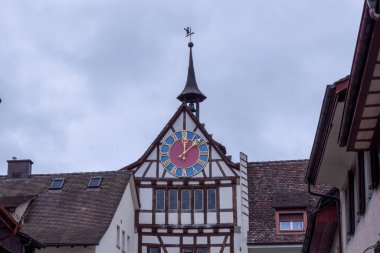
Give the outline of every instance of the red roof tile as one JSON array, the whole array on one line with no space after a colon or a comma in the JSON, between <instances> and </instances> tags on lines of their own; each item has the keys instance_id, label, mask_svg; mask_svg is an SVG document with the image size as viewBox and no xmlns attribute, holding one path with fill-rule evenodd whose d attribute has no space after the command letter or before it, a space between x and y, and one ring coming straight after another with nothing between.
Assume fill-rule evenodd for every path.
<instances>
[{"instance_id":1,"label":"red roof tile","mask_svg":"<svg viewBox=\"0 0 380 253\"><path fill-rule=\"evenodd\" d=\"M276 228L275 213L276 209L284 208L291 209L303 209L308 210L316 204L317 198L311 198L307 191L307 185L304 180L308 162L308 160L289 160L284 161L252 162L248 164L249 203L250 213L248 240L248 244L267 244L302 243L304 239L304 234L276 234Z\"/></svg>"}]
</instances>

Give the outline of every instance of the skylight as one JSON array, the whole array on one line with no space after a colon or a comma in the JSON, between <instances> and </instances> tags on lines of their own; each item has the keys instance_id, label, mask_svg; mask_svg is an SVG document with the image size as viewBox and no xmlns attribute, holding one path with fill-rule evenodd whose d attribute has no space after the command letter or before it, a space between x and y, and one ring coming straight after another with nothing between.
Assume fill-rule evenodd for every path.
<instances>
[{"instance_id":1,"label":"skylight","mask_svg":"<svg viewBox=\"0 0 380 253\"><path fill-rule=\"evenodd\" d=\"M65 179L63 178L55 178L55 180L54 178L50 187L50 189L55 190L61 189L64 183Z\"/></svg>"},{"instance_id":2,"label":"skylight","mask_svg":"<svg viewBox=\"0 0 380 253\"><path fill-rule=\"evenodd\" d=\"M94 176L96 177L91 177L90 179L87 187L90 188L96 188L100 187L100 185L102 181L102 177L98 176Z\"/></svg>"}]
</instances>

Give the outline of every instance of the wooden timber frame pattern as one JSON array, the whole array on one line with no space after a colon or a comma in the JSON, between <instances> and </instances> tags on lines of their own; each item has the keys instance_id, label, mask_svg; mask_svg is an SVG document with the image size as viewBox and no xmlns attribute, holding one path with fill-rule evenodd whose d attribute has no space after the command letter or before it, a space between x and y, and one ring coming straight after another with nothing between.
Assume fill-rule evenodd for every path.
<instances>
[{"instance_id":1,"label":"wooden timber frame pattern","mask_svg":"<svg viewBox=\"0 0 380 253\"><path fill-rule=\"evenodd\" d=\"M139 160L123 169L134 171L136 188L141 202L148 198L152 202L144 205L135 212L135 217L138 242L138 253L150 253L148 249L157 248L159 253L180 252L191 247L195 253L198 248L206 248L208 252L235 252L234 248L236 243L235 234L240 232L238 221L238 194L240 182L239 164L233 163L225 154L224 147L213 139L189 109L186 104L182 104L158 136ZM184 178L178 178L170 175L162 168L159 158L159 148L165 135L182 130L187 130L199 133L205 137L209 148L209 158L207 168L194 177ZM203 189L203 210L194 210L194 193L195 189ZM177 210L168 210L168 192L171 188L177 190ZM190 190L190 209L181 211L181 192L184 188ZM156 192L159 188L165 191L165 210L156 210ZM207 189L215 189L216 197L216 208L212 210L207 210ZM222 195L224 191L231 192L231 198ZM188 217L184 223L183 216ZM162 217L157 222L157 216ZM142 194L148 192L148 196ZM179 250L173 251L175 247Z\"/></svg>"}]
</instances>

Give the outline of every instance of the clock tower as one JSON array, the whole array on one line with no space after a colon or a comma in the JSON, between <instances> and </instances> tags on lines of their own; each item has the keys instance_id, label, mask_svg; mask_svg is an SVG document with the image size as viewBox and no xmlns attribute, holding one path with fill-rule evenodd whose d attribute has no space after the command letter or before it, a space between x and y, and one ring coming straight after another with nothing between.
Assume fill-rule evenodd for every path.
<instances>
[{"instance_id":1,"label":"clock tower","mask_svg":"<svg viewBox=\"0 0 380 253\"><path fill-rule=\"evenodd\" d=\"M137 247L134 253L183 253L246 252L244 243L248 226L248 194L246 174L247 158L244 154L240 154L240 163L233 163L230 157L226 155L226 148L221 144L213 139L199 119L199 104L207 98L198 87L195 76L192 51L194 45L191 41L188 45L190 49L188 72L186 84L181 94L177 97L182 103L169 121L143 155L135 162L122 169L133 171L141 208L135 212Z\"/></svg>"}]
</instances>

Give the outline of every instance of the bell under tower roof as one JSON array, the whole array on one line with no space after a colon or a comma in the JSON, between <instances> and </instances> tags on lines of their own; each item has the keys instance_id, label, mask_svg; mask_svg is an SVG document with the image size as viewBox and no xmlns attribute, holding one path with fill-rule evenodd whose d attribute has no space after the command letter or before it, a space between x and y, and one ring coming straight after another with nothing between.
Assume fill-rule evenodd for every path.
<instances>
[{"instance_id":1,"label":"bell under tower roof","mask_svg":"<svg viewBox=\"0 0 380 253\"><path fill-rule=\"evenodd\" d=\"M187 103L198 103L203 101L207 98L199 89L196 81L194 68L192 54L192 49L194 45L191 41L188 44L188 45L190 49L189 62L187 80L184 88L180 95L176 98L182 102Z\"/></svg>"}]
</instances>

